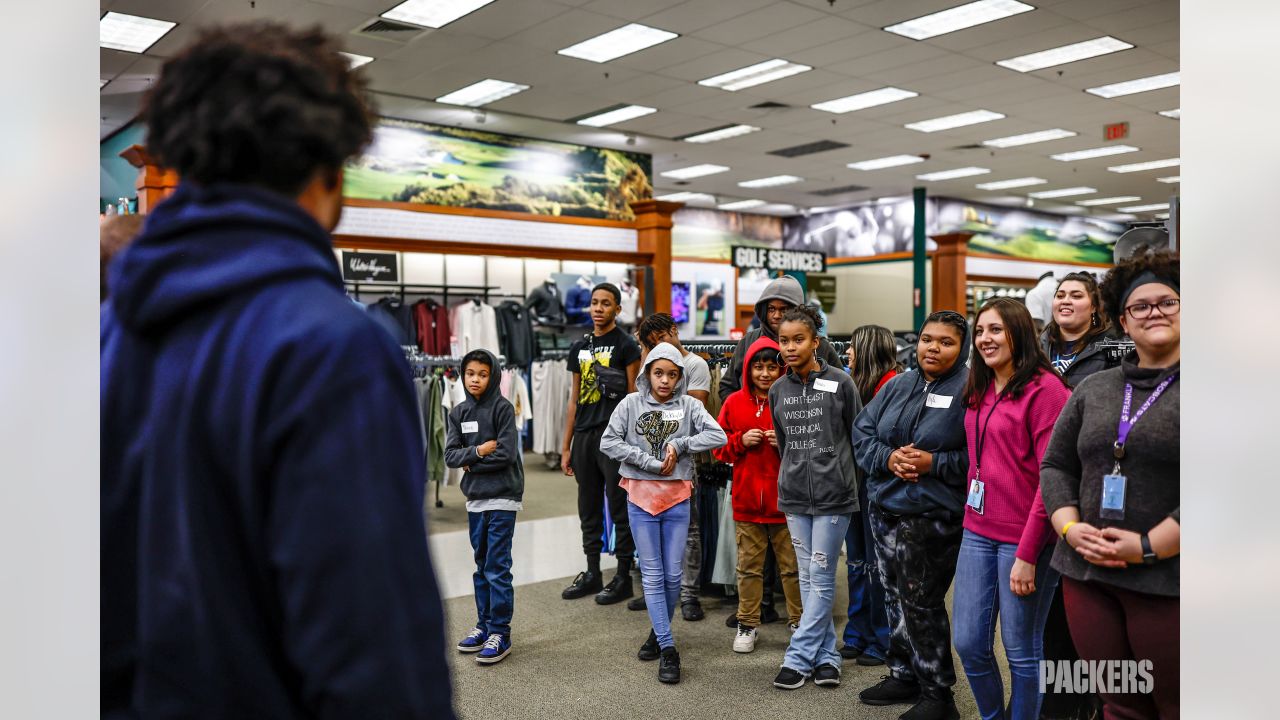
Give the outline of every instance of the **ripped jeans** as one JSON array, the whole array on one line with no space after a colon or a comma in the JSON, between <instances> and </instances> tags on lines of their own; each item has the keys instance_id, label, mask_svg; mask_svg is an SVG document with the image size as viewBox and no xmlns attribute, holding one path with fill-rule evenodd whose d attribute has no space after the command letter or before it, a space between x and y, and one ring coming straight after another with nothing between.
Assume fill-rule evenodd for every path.
<instances>
[{"instance_id":1,"label":"ripped jeans","mask_svg":"<svg viewBox=\"0 0 1280 720\"><path fill-rule=\"evenodd\" d=\"M803 610L799 628L791 637L782 665L807 675L811 674L819 665L828 664L840 669L842 660L836 649L836 635L832 612L840 549L851 519L850 515L817 516L798 514L787 514L787 524L796 553Z\"/></svg>"}]
</instances>

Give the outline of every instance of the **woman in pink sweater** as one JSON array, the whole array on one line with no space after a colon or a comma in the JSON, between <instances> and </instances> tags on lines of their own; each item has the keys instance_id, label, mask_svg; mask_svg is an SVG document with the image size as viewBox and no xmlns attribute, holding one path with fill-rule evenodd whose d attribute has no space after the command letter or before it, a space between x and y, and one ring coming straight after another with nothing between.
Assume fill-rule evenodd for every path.
<instances>
[{"instance_id":1,"label":"woman in pink sweater","mask_svg":"<svg viewBox=\"0 0 1280 720\"><path fill-rule=\"evenodd\" d=\"M1032 318L1022 302L999 297L981 306L974 328L974 350L980 360L974 361L965 395L970 468L963 535L956 572L954 595L954 641L983 719L1035 720L1040 712L1039 661L1043 658L1042 633L1059 575L1049 565L1053 535L1039 491L1039 468L1056 420L1071 393L1040 347ZM1010 669L1011 695L1006 705L1001 675L992 651L997 617Z\"/></svg>"}]
</instances>

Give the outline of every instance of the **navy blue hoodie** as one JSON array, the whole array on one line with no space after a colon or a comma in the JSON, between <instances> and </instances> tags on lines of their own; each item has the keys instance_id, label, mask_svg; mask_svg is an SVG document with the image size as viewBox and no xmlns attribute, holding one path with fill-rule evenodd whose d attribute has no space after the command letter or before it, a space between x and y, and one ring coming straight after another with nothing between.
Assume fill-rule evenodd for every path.
<instances>
[{"instance_id":1,"label":"navy blue hoodie","mask_svg":"<svg viewBox=\"0 0 1280 720\"><path fill-rule=\"evenodd\" d=\"M101 313L101 708L103 717L336 718L452 718L449 673L444 657L442 606L427 549L422 511L424 456L416 398L402 352L384 330L346 298L328 234L289 198L241 186L196 187L188 182L149 216L140 237L109 267L112 296Z\"/></svg>"},{"instance_id":2,"label":"navy blue hoodie","mask_svg":"<svg viewBox=\"0 0 1280 720\"><path fill-rule=\"evenodd\" d=\"M477 350L467 354L482 353L487 356L490 373L489 384L477 399L468 390L466 400L451 410L447 420L447 438L445 452L445 464L452 468L468 467L461 481L461 488L468 501L494 499L521 500L525 484L520 436L513 406L500 392L502 377L498 358L489 350ZM494 439L498 443L494 452L484 457L477 455L477 446Z\"/></svg>"},{"instance_id":3,"label":"navy blue hoodie","mask_svg":"<svg viewBox=\"0 0 1280 720\"><path fill-rule=\"evenodd\" d=\"M924 515L940 519L961 519L963 515L969 461L964 422L965 414L963 391L968 378L967 360L971 344L967 327L956 362L948 371L930 383L917 368L898 375L885 384L854 422L854 450L859 465L867 475L868 501L897 515ZM917 482L904 481L888 470L887 463L893 450L913 442L916 448L933 454L932 471L919 477Z\"/></svg>"}]
</instances>

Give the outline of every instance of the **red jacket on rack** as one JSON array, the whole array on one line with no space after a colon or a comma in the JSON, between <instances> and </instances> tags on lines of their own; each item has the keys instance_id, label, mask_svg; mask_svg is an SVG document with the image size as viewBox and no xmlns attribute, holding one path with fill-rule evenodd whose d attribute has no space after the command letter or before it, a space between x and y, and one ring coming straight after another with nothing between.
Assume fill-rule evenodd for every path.
<instances>
[{"instance_id":1,"label":"red jacket on rack","mask_svg":"<svg viewBox=\"0 0 1280 720\"><path fill-rule=\"evenodd\" d=\"M764 440L751 447L743 446L742 435L750 429L773 430L773 425L768 398L755 398L751 390L750 368L753 357L763 349L779 350L778 344L770 338L762 336L749 347L744 359L742 385L724 401L718 420L728 439L727 444L712 451L716 459L733 465L733 480L731 490L734 521L768 524L786 523L785 515L778 510L778 480L780 461L778 450Z\"/></svg>"},{"instance_id":2,"label":"red jacket on rack","mask_svg":"<svg viewBox=\"0 0 1280 720\"><path fill-rule=\"evenodd\" d=\"M431 298L414 303L413 310L417 328L417 333L419 345L423 352L430 355L451 355L451 332L448 309Z\"/></svg>"}]
</instances>

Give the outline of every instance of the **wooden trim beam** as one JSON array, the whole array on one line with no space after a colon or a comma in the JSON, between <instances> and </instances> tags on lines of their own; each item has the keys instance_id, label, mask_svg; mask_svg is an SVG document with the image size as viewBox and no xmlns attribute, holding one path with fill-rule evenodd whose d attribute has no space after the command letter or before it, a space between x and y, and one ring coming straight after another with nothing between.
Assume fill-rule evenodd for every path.
<instances>
[{"instance_id":1,"label":"wooden trim beam","mask_svg":"<svg viewBox=\"0 0 1280 720\"><path fill-rule=\"evenodd\" d=\"M961 232L931 236L937 244L937 250L932 261L932 294L931 311L952 310L964 314L967 308L966 261L969 239L974 234Z\"/></svg>"},{"instance_id":2,"label":"wooden trim beam","mask_svg":"<svg viewBox=\"0 0 1280 720\"><path fill-rule=\"evenodd\" d=\"M629 229L636 229L636 222L566 216L551 216L517 212L474 208L432 205L417 203L397 202L351 198L344 198L344 206L351 207L389 209L437 214L454 215L535 222Z\"/></svg>"},{"instance_id":3,"label":"wooden trim beam","mask_svg":"<svg viewBox=\"0 0 1280 720\"><path fill-rule=\"evenodd\" d=\"M652 312L670 313L671 309L671 284L672 244L671 231L674 225L673 216L684 204L655 200L635 201L630 204L636 217L635 226L638 232L637 249L651 258L649 264L652 268L654 295L652 299ZM649 310L649 303L647 298L644 306Z\"/></svg>"},{"instance_id":4,"label":"wooden trim beam","mask_svg":"<svg viewBox=\"0 0 1280 720\"><path fill-rule=\"evenodd\" d=\"M361 249L458 255L477 255L564 260L577 260L645 265L652 265L652 255L641 252L632 253L626 252L521 246L481 243L464 243L453 241L412 239L340 234L333 236L334 246L340 249Z\"/></svg>"}]
</instances>

